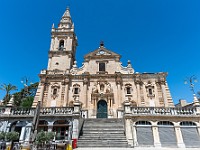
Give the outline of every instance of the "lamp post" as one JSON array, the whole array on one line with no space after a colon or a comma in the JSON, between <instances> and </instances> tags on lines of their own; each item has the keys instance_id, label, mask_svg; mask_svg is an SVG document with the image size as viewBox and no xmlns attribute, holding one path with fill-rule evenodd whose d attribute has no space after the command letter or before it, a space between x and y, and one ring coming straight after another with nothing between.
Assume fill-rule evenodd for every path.
<instances>
[{"instance_id":1,"label":"lamp post","mask_svg":"<svg viewBox=\"0 0 200 150\"><path fill-rule=\"evenodd\" d=\"M23 77L21 81L21 82L24 86L24 90L25 94L28 94L29 90L28 87L32 84L34 83L30 82L30 79L26 77Z\"/></svg>"},{"instance_id":2,"label":"lamp post","mask_svg":"<svg viewBox=\"0 0 200 150\"><path fill-rule=\"evenodd\" d=\"M189 84L191 90L193 94L193 102L194 104L199 103L199 102L196 96L194 88L195 84L196 81L197 83L197 80L195 76L193 74L191 77L187 77L184 83L185 84Z\"/></svg>"}]
</instances>

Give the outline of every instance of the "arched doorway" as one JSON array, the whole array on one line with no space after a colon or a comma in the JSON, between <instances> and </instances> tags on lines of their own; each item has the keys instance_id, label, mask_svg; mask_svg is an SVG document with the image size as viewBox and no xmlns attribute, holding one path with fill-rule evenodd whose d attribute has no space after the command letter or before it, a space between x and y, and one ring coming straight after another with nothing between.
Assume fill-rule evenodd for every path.
<instances>
[{"instance_id":1,"label":"arched doorway","mask_svg":"<svg viewBox=\"0 0 200 150\"><path fill-rule=\"evenodd\" d=\"M107 118L108 114L107 113L107 102L104 100L100 100L99 102L98 100L97 107L97 118Z\"/></svg>"}]
</instances>

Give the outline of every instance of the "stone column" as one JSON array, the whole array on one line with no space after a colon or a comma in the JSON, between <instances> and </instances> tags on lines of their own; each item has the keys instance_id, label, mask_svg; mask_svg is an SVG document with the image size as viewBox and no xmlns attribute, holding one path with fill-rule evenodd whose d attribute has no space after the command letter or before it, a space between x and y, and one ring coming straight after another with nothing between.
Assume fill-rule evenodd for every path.
<instances>
[{"instance_id":1,"label":"stone column","mask_svg":"<svg viewBox=\"0 0 200 150\"><path fill-rule=\"evenodd\" d=\"M133 146L136 147L138 146L137 136L136 127L134 124L132 127L133 141Z\"/></svg>"},{"instance_id":2,"label":"stone column","mask_svg":"<svg viewBox=\"0 0 200 150\"><path fill-rule=\"evenodd\" d=\"M26 129L25 131L26 127L22 127L21 134L20 135L19 142L22 143L24 142L25 134Z\"/></svg>"},{"instance_id":3,"label":"stone column","mask_svg":"<svg viewBox=\"0 0 200 150\"><path fill-rule=\"evenodd\" d=\"M183 139L182 134L179 123L174 123L175 132L177 141L177 146L180 148L185 148L185 145Z\"/></svg>"},{"instance_id":4,"label":"stone column","mask_svg":"<svg viewBox=\"0 0 200 150\"><path fill-rule=\"evenodd\" d=\"M132 146L133 146L133 136L131 128L131 120L129 119L125 119L125 125L126 133L126 137L128 141L128 144Z\"/></svg>"},{"instance_id":5,"label":"stone column","mask_svg":"<svg viewBox=\"0 0 200 150\"><path fill-rule=\"evenodd\" d=\"M6 127L6 132L9 132L11 127L11 123L8 123Z\"/></svg>"},{"instance_id":6,"label":"stone column","mask_svg":"<svg viewBox=\"0 0 200 150\"><path fill-rule=\"evenodd\" d=\"M68 133L68 140L71 140L72 136L72 122L70 121Z\"/></svg>"},{"instance_id":7,"label":"stone column","mask_svg":"<svg viewBox=\"0 0 200 150\"><path fill-rule=\"evenodd\" d=\"M69 80L66 79L65 82L65 91L64 102L63 107L70 105L69 104L68 96L69 88Z\"/></svg>"},{"instance_id":8,"label":"stone column","mask_svg":"<svg viewBox=\"0 0 200 150\"><path fill-rule=\"evenodd\" d=\"M118 103L120 107L122 104L122 100L120 96L121 96L120 93L121 92L120 87L120 83L117 83L117 92L118 102L120 103Z\"/></svg>"},{"instance_id":9,"label":"stone column","mask_svg":"<svg viewBox=\"0 0 200 150\"><path fill-rule=\"evenodd\" d=\"M139 82L136 83L137 93L137 106L140 106L141 105L141 101L140 90L140 86Z\"/></svg>"},{"instance_id":10,"label":"stone column","mask_svg":"<svg viewBox=\"0 0 200 150\"><path fill-rule=\"evenodd\" d=\"M48 132L53 132L53 123L55 122L48 122Z\"/></svg>"},{"instance_id":11,"label":"stone column","mask_svg":"<svg viewBox=\"0 0 200 150\"><path fill-rule=\"evenodd\" d=\"M157 122L152 122L152 129L154 141L154 146L157 147L161 147L160 139L158 129Z\"/></svg>"},{"instance_id":12,"label":"stone column","mask_svg":"<svg viewBox=\"0 0 200 150\"><path fill-rule=\"evenodd\" d=\"M79 127L78 129L79 121L78 119L74 119L73 122L72 135L72 139L78 139L78 135L79 137L78 133L80 133L78 131Z\"/></svg>"},{"instance_id":13,"label":"stone column","mask_svg":"<svg viewBox=\"0 0 200 150\"><path fill-rule=\"evenodd\" d=\"M83 82L83 87L84 85L83 90L84 88L83 93L84 91L83 100L83 107L86 108L88 107L87 100L88 95L87 97L88 82L88 80L86 77Z\"/></svg>"},{"instance_id":14,"label":"stone column","mask_svg":"<svg viewBox=\"0 0 200 150\"><path fill-rule=\"evenodd\" d=\"M166 94L165 83L163 81L161 84L162 93L164 101L164 107L168 107L167 95Z\"/></svg>"},{"instance_id":15,"label":"stone column","mask_svg":"<svg viewBox=\"0 0 200 150\"><path fill-rule=\"evenodd\" d=\"M32 123L28 123L25 128L25 143L29 144L28 143L30 142L31 133Z\"/></svg>"},{"instance_id":16,"label":"stone column","mask_svg":"<svg viewBox=\"0 0 200 150\"><path fill-rule=\"evenodd\" d=\"M200 123L198 121L197 126L197 130L200 137Z\"/></svg>"}]
</instances>

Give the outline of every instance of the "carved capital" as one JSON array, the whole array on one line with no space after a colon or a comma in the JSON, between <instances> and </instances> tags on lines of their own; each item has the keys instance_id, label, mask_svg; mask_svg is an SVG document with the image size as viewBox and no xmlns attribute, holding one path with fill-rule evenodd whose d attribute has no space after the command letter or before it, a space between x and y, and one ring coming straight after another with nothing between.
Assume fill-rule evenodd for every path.
<instances>
[{"instance_id":1,"label":"carved capital","mask_svg":"<svg viewBox=\"0 0 200 150\"><path fill-rule=\"evenodd\" d=\"M83 84L86 85L89 83L88 80L88 78L84 78L83 80Z\"/></svg>"},{"instance_id":2,"label":"carved capital","mask_svg":"<svg viewBox=\"0 0 200 150\"><path fill-rule=\"evenodd\" d=\"M115 77L116 84L118 84L122 85L122 79L121 74L117 73L116 74L116 79Z\"/></svg>"}]
</instances>

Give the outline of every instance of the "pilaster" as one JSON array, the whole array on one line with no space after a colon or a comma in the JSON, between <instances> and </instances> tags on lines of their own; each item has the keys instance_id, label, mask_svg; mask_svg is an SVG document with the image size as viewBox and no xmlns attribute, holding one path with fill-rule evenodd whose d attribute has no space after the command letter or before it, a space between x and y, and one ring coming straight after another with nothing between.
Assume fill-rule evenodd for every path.
<instances>
[{"instance_id":1,"label":"pilaster","mask_svg":"<svg viewBox=\"0 0 200 150\"><path fill-rule=\"evenodd\" d=\"M52 132L53 130L53 123L55 122L48 122L48 132Z\"/></svg>"},{"instance_id":2,"label":"pilaster","mask_svg":"<svg viewBox=\"0 0 200 150\"><path fill-rule=\"evenodd\" d=\"M128 144L132 146L133 146L133 136L131 128L131 120L129 119L125 119L125 125L126 133L126 137L128 141Z\"/></svg>"},{"instance_id":3,"label":"pilaster","mask_svg":"<svg viewBox=\"0 0 200 150\"><path fill-rule=\"evenodd\" d=\"M152 122L152 129L154 141L154 146L157 147L161 147L160 139L158 129L157 122Z\"/></svg>"},{"instance_id":4,"label":"pilaster","mask_svg":"<svg viewBox=\"0 0 200 150\"><path fill-rule=\"evenodd\" d=\"M180 148L185 148L185 145L183 139L182 134L179 123L174 123L175 132L177 141L177 146Z\"/></svg>"},{"instance_id":5,"label":"pilaster","mask_svg":"<svg viewBox=\"0 0 200 150\"><path fill-rule=\"evenodd\" d=\"M65 79L65 93L63 107L64 107L68 105L69 105L69 103L68 98L69 100L68 96L69 92L68 94L69 90L69 79Z\"/></svg>"},{"instance_id":6,"label":"pilaster","mask_svg":"<svg viewBox=\"0 0 200 150\"><path fill-rule=\"evenodd\" d=\"M31 134L32 123L28 123L25 128L25 143L29 144L28 143L30 142L30 138Z\"/></svg>"},{"instance_id":7,"label":"pilaster","mask_svg":"<svg viewBox=\"0 0 200 150\"><path fill-rule=\"evenodd\" d=\"M23 128L22 126L21 135L20 133L19 143L24 143L24 141L26 129L25 125Z\"/></svg>"},{"instance_id":8,"label":"pilaster","mask_svg":"<svg viewBox=\"0 0 200 150\"><path fill-rule=\"evenodd\" d=\"M84 91L83 104L83 108L87 108L88 107L87 100L88 95L87 94L88 84L88 80L89 79L85 78L83 80L83 84L84 88L83 86Z\"/></svg>"},{"instance_id":9,"label":"pilaster","mask_svg":"<svg viewBox=\"0 0 200 150\"><path fill-rule=\"evenodd\" d=\"M137 136L136 127L134 124L132 127L133 141L133 146L136 147L138 146Z\"/></svg>"}]
</instances>

